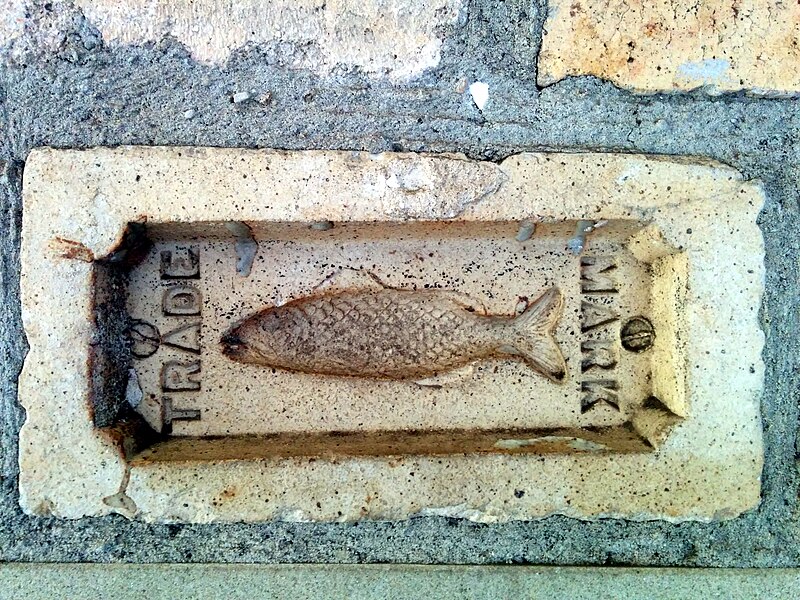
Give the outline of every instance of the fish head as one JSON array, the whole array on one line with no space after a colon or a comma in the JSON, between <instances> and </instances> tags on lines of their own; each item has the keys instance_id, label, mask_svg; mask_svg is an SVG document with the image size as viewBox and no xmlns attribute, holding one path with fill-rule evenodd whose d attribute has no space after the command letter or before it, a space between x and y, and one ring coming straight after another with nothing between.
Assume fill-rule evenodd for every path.
<instances>
[{"instance_id":1,"label":"fish head","mask_svg":"<svg viewBox=\"0 0 800 600\"><path fill-rule=\"evenodd\" d=\"M247 319L234 326L223 335L220 341L224 355L234 361L243 363L266 364L274 364L278 357L274 349L279 344L277 339L282 332L286 325L277 313L270 310Z\"/></svg>"},{"instance_id":2,"label":"fish head","mask_svg":"<svg viewBox=\"0 0 800 600\"><path fill-rule=\"evenodd\" d=\"M246 321L245 322L230 329L223 335L220 341L222 348L222 353L227 357L237 362L248 363L257 363L261 361L261 355L256 344L251 341L257 339L251 332L252 324Z\"/></svg>"}]
</instances>

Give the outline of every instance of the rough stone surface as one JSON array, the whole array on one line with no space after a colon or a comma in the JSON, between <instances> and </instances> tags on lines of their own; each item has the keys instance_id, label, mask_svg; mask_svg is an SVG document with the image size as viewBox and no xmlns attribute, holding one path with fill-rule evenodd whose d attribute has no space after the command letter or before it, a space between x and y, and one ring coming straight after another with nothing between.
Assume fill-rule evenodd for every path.
<instances>
[{"instance_id":1,"label":"rough stone surface","mask_svg":"<svg viewBox=\"0 0 800 600\"><path fill-rule=\"evenodd\" d=\"M763 243L754 221L764 201L760 185L743 181L739 173L723 165L609 154L519 154L497 164L430 155L260 151L193 148L123 148L88 151L38 150L29 157L24 183L22 270L22 316L30 348L20 379L19 397L28 414L20 436L20 501L26 512L64 517L104 514L119 507L109 496L125 493L122 513L153 521L207 522L214 521L403 519L417 514L455 516L482 522L527 519L557 513L583 518L617 516L633 519L709 519L733 517L759 503L762 448L758 406L762 388L762 335L755 316L763 293ZM545 227L591 215L608 222L608 233L596 232L581 255L613 256L618 290L608 306L622 315L646 313L664 335L651 352L603 373L603 379L618 378L620 408L656 393L637 386L650 378L664 403L684 419L654 452L616 453L600 439L584 441L579 428L614 424L611 405L581 415L559 414L557 404L581 409L584 382L594 377L580 368L581 343L590 319L583 303L600 306L580 292L581 260L567 249L568 233L538 260L538 273L515 276L564 289L565 309L556 338L568 362L567 382L559 384L504 364L441 387L455 397L482 396L523 417L520 424L499 422L499 427L574 427L585 451L538 456L533 453L406 455L398 450L385 456L328 454L259 460L227 455L225 459L160 461L158 451L126 464L107 434L93 428L88 370L92 360L93 260L111 255L128 223L139 221L166 233L170 223L190 236L202 254L195 284L204 294L198 392L170 392L173 401L195 402L205 416L187 434L212 435L320 431L315 411L333 412L341 402L358 404L359 378L325 379L290 373L276 383L220 355L214 343L227 328L213 314L233 316L254 301L271 302L275 293L265 282L253 288L225 276L226 253L206 248L202 240L220 232L190 231L192 223L248 223L256 239L274 240L269 223L390 222L382 235L396 238L393 249L402 256L408 235L396 232L408 218L409 201L413 217L455 223L517 222L535 215ZM452 429L492 428L491 416L469 422L470 410L486 412L474 401L464 410L438 390L420 391L414 382L367 382L373 417L350 407L322 422L328 431L443 429L449 424L403 419L404 406L421 402L449 414ZM492 286L498 302L486 301L489 314L520 295L497 282L496 267L487 261L488 275L453 290L473 295ZM313 398L289 424L257 405L296 401L306 396ZM159 393L157 373L136 364L145 394ZM635 427L648 431L659 427L640 409L631 417ZM381 272L377 246L369 243L377 277L390 277L403 263ZM303 272L292 277L298 288L277 287L282 294L303 293ZM677 353L688 370L676 372L665 367ZM417 282L448 286L433 271ZM159 277L149 296L160 302L164 283ZM421 208L412 204L431 190L437 191ZM516 397L514 385L525 380L531 388ZM638 271L624 264L637 259L650 265ZM490 444L499 449L510 441L500 434ZM216 285L226 292L223 302L213 300ZM652 270L652 291L639 279ZM444 238L438 251L446 254L453 239ZM322 253L327 265L337 261L331 250ZM236 427L226 423L225 410L233 411ZM132 294L146 285L133 276ZM606 238L625 240L615 248ZM522 447L537 445L528 435ZM283 268L270 259L269 270Z\"/></svg>"},{"instance_id":2,"label":"rough stone surface","mask_svg":"<svg viewBox=\"0 0 800 600\"><path fill-rule=\"evenodd\" d=\"M795 374L800 364L797 305L800 214L797 183L800 178L800 118L795 101L695 94L637 96L591 78L571 78L539 91L532 80L546 9L525 1L470 0L465 18L444 41L439 66L407 84L391 85L354 74L321 78L310 72L271 66L256 50L234 55L225 69L193 63L186 49L168 40L154 46L107 48L79 12L58 23L42 3L30 9L24 41L29 42L52 25L61 33L54 48L31 45L23 58L0 67L3 178L0 186L1 302L6 311L0 322L0 412L2 419L3 478L0 489L0 555L5 560L89 561L386 562L513 563L721 566L787 566L800 564L797 463L798 383ZM767 200L758 220L765 242L766 285L759 320L765 335L765 393L761 405L765 447L761 505L741 517L720 523L678 524L610 519L590 523L556 516L535 522L486 525L442 517L421 517L392 523L326 524L281 523L178 526L145 524L115 516L69 521L24 515L17 505L17 433L25 415L17 400L17 378L28 346L21 325L18 287L22 172L30 149L38 146L83 147L118 144L187 145L460 152L477 159L499 160L513 153L546 149L615 151L711 157L763 182ZM253 88L273 92L270 104L231 103L232 92ZM472 81L488 82L490 97L481 113L466 90Z\"/></svg>"},{"instance_id":3,"label":"rough stone surface","mask_svg":"<svg viewBox=\"0 0 800 600\"><path fill-rule=\"evenodd\" d=\"M443 35L459 16L462 0L440 0L433 2L414 0L305 0L258 1L203 0L187 3L158 0L107 1L77 0L75 4L102 36L103 42L110 45L158 43L168 36L185 45L195 59L205 63L224 64L235 50L256 45L265 47L271 59L288 68L308 69L324 74L338 68L346 70L357 69L376 77L408 78L438 64ZM25 9L30 2L23 0L5 0L0 6L5 10L0 25L6 47L13 47L13 54L18 57L25 52ZM33 35L35 45L51 49L61 43L56 26L48 34L38 33ZM52 2L49 10L61 20L71 15L65 2Z\"/></svg>"},{"instance_id":4,"label":"rough stone surface","mask_svg":"<svg viewBox=\"0 0 800 600\"><path fill-rule=\"evenodd\" d=\"M554 0L549 2L539 63L539 84L549 85L568 76L591 75L607 79L622 87L644 92L675 91L702 88L715 93L744 90L762 95L794 95L800 93L800 4L778 0L710 1L672 0L644 1Z\"/></svg>"}]
</instances>

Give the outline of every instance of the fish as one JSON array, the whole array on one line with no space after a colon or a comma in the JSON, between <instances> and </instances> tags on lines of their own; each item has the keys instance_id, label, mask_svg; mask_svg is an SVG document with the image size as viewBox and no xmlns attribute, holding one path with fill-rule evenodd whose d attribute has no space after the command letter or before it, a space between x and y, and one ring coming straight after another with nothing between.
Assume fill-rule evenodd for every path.
<instances>
[{"instance_id":1,"label":"fish","mask_svg":"<svg viewBox=\"0 0 800 600\"><path fill-rule=\"evenodd\" d=\"M222 354L236 362L308 374L406 381L427 380L484 360L508 358L522 361L537 373L558 384L566 378L565 361L553 334L563 309L563 296L556 286L548 289L519 316L481 314L459 294L445 290L404 290L381 286L300 297L280 306L272 306L254 313L230 328L221 338Z\"/></svg>"}]
</instances>

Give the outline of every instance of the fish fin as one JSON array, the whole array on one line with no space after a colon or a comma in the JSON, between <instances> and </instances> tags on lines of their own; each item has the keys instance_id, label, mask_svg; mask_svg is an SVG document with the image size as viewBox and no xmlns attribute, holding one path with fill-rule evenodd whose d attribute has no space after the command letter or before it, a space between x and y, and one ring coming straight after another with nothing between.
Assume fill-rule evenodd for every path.
<instances>
[{"instance_id":1,"label":"fish fin","mask_svg":"<svg viewBox=\"0 0 800 600\"><path fill-rule=\"evenodd\" d=\"M562 382L566 376L566 364L560 349L553 335L553 331L559 320L563 309L563 297L558 288L551 287L522 314L513 320L513 326L517 334L514 340L508 341L501 349L509 353L519 355L535 370L555 382Z\"/></svg>"},{"instance_id":2,"label":"fish fin","mask_svg":"<svg viewBox=\"0 0 800 600\"><path fill-rule=\"evenodd\" d=\"M434 289L433 291L442 296L448 298L468 311L483 315L487 315L489 314L483 302L464 293L447 290Z\"/></svg>"},{"instance_id":3,"label":"fish fin","mask_svg":"<svg viewBox=\"0 0 800 600\"><path fill-rule=\"evenodd\" d=\"M282 306L291 302L306 298L311 295L332 295L343 292L354 292L379 291L390 288L374 274L365 270L343 267L332 272L316 284L311 285L307 283L299 284L296 288L282 292L275 297L274 306Z\"/></svg>"},{"instance_id":4,"label":"fish fin","mask_svg":"<svg viewBox=\"0 0 800 600\"><path fill-rule=\"evenodd\" d=\"M438 374L427 378L413 381L418 385L424 387L440 388L446 385L456 383L464 379L471 377L474 373L474 365L467 365L467 366Z\"/></svg>"},{"instance_id":5,"label":"fish fin","mask_svg":"<svg viewBox=\"0 0 800 600\"><path fill-rule=\"evenodd\" d=\"M390 288L375 275L367 270L348 268L341 268L326 277L311 289L315 292L323 292L327 294L331 294L346 291L377 291Z\"/></svg>"}]
</instances>

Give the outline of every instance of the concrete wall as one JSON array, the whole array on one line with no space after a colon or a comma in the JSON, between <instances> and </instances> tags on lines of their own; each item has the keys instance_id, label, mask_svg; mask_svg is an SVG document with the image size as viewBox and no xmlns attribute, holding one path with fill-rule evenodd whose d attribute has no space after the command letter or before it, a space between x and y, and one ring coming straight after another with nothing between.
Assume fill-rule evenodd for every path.
<instances>
[{"instance_id":1,"label":"concrete wall","mask_svg":"<svg viewBox=\"0 0 800 600\"><path fill-rule=\"evenodd\" d=\"M697 15L690 24L666 13L635 20L623 10L616 31L588 1L583 11L545 0L466 0L298 3L275 2L261 11L256 2L195 2L192 14L170 9L167 2L27 2L3 1L0 77L0 216L0 307L0 411L2 427L2 484L0 488L0 560L9 561L550 563L554 564L726 566L792 566L800 564L797 463L799 321L800 119L791 65L796 65L797 15L769 2L736 4L737 11ZM495 160L525 150L595 150L701 156L721 161L762 182L768 198L760 220L766 246L767 292L760 316L766 336L767 389L762 407L766 448L761 507L733 521L679 524L608 521L588 523L559 517L489 526L435 516L391 523L222 525L149 525L116 517L69 521L24 516L17 505L16 438L24 416L16 399L16 380L27 348L20 322L19 261L22 174L29 151L38 146L81 148L120 144L462 152L472 158ZM488 85L488 100L479 108L469 87L478 80ZM667 79L656 69L635 70L636 63L672 69ZM666 40L644 43L654 27ZM629 49L622 60L607 48ZM746 43L753 22L759 34ZM578 46L587 51L567 54L565 49Z\"/></svg>"}]
</instances>

